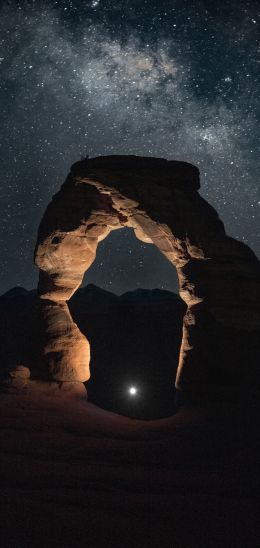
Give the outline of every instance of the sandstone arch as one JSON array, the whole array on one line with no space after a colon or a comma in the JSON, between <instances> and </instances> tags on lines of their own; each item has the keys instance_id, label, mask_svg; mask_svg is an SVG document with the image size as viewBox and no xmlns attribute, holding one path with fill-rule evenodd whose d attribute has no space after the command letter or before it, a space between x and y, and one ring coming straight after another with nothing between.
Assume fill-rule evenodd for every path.
<instances>
[{"instance_id":1,"label":"sandstone arch","mask_svg":"<svg viewBox=\"0 0 260 548\"><path fill-rule=\"evenodd\" d=\"M86 381L89 377L89 365L90 351L88 342L73 322L66 303L80 285L84 274L94 260L98 243L107 236L110 231L127 226L133 228L137 237L143 241L153 243L177 269L180 286L180 294L188 306L183 326L183 334L176 385L185 395L202 394L222 396L238 393L246 387L258 384L259 376L254 359L260 332L260 312L257 300L259 296L259 263L253 252L245 245L227 236L223 225L216 212L198 193L200 185L198 169L190 164L162 159L131 156L108 156L84 160L73 165L65 182L48 207L40 225L35 254L35 263L40 269L39 294L46 335L43 353L51 378L57 381Z\"/></svg>"}]
</instances>

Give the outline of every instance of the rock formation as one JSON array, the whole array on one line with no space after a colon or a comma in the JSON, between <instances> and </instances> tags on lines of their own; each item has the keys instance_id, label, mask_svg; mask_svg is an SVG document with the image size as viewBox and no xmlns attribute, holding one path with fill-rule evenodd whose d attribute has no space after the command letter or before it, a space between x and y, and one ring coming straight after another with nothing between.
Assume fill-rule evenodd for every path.
<instances>
[{"instance_id":1,"label":"rock formation","mask_svg":"<svg viewBox=\"0 0 260 548\"><path fill-rule=\"evenodd\" d=\"M34 260L40 270L39 291L46 336L43 353L51 378L57 381L86 381L89 377L89 345L71 318L66 303L80 285L85 272L95 259L98 243L108 235L110 231L125 227L132 227L140 240L154 244L177 269L180 287L180 295L188 306L183 325L183 335L176 381L177 388L187 397L225 397L232 392L234 397L252 386L259 387L259 373L254 360L260 332L259 285L259 263L253 252L245 245L227 236L223 225L216 212L198 193L200 185L198 169L190 164L162 159L130 156L108 156L85 160L74 164L65 182L48 207L40 225Z\"/></svg>"}]
</instances>

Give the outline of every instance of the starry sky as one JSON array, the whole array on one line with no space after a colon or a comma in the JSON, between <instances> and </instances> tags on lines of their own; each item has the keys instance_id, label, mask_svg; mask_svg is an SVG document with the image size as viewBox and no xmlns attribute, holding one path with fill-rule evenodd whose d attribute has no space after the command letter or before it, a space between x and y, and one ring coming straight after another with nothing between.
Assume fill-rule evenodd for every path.
<instances>
[{"instance_id":1,"label":"starry sky","mask_svg":"<svg viewBox=\"0 0 260 548\"><path fill-rule=\"evenodd\" d=\"M259 208L260 203L257 162L259 145L257 141L259 45L257 39L259 32L260 4L252 0L220 2L213 0L94 0L24 1L6 0L0 3L0 99L1 103L0 146L1 177L0 184L0 237L1 259L0 294L12 287L20 285L29 289L37 285L37 272L32 264L37 228L50 198L60 187L72 163L87 155L124 154L150 155L191 162L200 167L202 194L218 211L229 234L247 243L259 255L260 247ZM85 278L85 283L94 283L117 293L141 287L177 290L175 270L154 247L140 243L129 229L113 232L99 247L96 261Z\"/></svg>"}]
</instances>

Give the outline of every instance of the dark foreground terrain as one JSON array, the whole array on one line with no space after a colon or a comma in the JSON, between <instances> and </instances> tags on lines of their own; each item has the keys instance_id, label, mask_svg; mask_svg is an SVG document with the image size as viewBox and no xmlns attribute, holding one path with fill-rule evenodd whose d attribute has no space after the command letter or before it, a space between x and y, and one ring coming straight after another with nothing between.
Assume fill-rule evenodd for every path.
<instances>
[{"instance_id":1,"label":"dark foreground terrain","mask_svg":"<svg viewBox=\"0 0 260 548\"><path fill-rule=\"evenodd\" d=\"M25 384L19 392L2 393L0 397L1 427L1 548L98 547L223 548L255 548L259 546L258 491L257 479L258 459L258 437L257 411L253 408L240 410L233 404L212 404L183 408L174 417L157 421L139 421L123 417L100 409L76 394L70 396L54 385L36 383L29 387Z\"/></svg>"},{"instance_id":2,"label":"dark foreground terrain","mask_svg":"<svg viewBox=\"0 0 260 548\"><path fill-rule=\"evenodd\" d=\"M258 515L259 499L259 406L245 393L243 403L214 402L199 401L173 410L173 381L177 367L184 305L176 296L150 292L125 294L122 299L101 291L93 285L76 293L70 304L72 315L82 331L88 335L92 349L92 380L86 385L92 401L127 415L126 400L120 399L118 393L129 382L138 382L143 386L142 398L148 406L144 409L132 409L133 415L137 412L145 418L173 415L159 420L137 420L102 409L86 400L86 389L82 383L50 383L38 380L37 355L39 351L35 293L18 289L0 299L0 370L2 380L0 384L0 422L1 548L103 548L259 548L260 532ZM15 374L9 373L19 364Z\"/></svg>"}]
</instances>

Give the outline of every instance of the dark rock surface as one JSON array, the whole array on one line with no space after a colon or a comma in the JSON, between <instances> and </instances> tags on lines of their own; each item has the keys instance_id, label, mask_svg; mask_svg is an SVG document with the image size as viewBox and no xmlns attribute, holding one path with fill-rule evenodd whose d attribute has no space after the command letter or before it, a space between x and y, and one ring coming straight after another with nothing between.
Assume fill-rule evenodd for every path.
<instances>
[{"instance_id":1,"label":"dark rock surface","mask_svg":"<svg viewBox=\"0 0 260 548\"><path fill-rule=\"evenodd\" d=\"M88 339L91 345L90 380L86 383L89 400L106 409L130 416L149 419L170 415L174 412L174 386L181 342L182 322L186 307L182 300L175 293L159 290L138 290L118 296L90 284L76 292L69 304L71 315L81 331ZM44 372L38 369L40 336L37 295L35 291L27 291L22 288L15 288L0 298L0 363L5 364L5 374L19 363L27 366L31 371L32 378L44 377ZM131 399L127 391L131 384L137 385L139 389L138 397Z\"/></svg>"}]
</instances>

